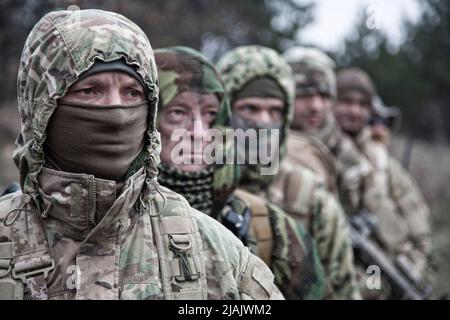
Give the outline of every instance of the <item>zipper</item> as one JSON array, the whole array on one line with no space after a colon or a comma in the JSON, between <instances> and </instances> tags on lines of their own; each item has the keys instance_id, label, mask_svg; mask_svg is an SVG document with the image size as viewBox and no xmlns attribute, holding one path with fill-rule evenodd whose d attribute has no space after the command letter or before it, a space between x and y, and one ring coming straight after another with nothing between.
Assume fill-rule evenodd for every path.
<instances>
[{"instance_id":1,"label":"zipper","mask_svg":"<svg viewBox=\"0 0 450 320\"><path fill-rule=\"evenodd\" d=\"M89 201L90 201L89 223L91 230L95 228L96 223L95 220L96 210L97 196L96 198L97 188L95 178L93 175L89 175L89 184L91 188L90 197Z\"/></svg>"}]
</instances>

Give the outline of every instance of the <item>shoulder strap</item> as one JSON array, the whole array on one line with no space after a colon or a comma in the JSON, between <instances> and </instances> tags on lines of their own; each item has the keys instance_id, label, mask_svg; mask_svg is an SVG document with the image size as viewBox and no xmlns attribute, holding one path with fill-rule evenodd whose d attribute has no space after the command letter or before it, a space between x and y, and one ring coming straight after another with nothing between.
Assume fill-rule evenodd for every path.
<instances>
[{"instance_id":1,"label":"shoulder strap","mask_svg":"<svg viewBox=\"0 0 450 320\"><path fill-rule=\"evenodd\" d=\"M179 195L172 192L165 188L158 186L157 191L158 195L154 194L152 199L159 214L151 213L151 218L154 236L160 261L160 269L163 287L164 298L168 300L186 300L184 299L196 300L207 299L207 291L205 259L202 242L197 223L191 214L194 209L190 207L187 201Z\"/></svg>"},{"instance_id":2,"label":"shoulder strap","mask_svg":"<svg viewBox=\"0 0 450 320\"><path fill-rule=\"evenodd\" d=\"M258 251L258 255L269 267L271 264L271 260L273 248L273 235L269 215L269 211L266 202L261 198L241 189L236 189L234 192L235 196L245 203L251 210L251 217L250 231L256 238Z\"/></svg>"},{"instance_id":3,"label":"shoulder strap","mask_svg":"<svg viewBox=\"0 0 450 320\"><path fill-rule=\"evenodd\" d=\"M55 263L50 254L48 243L36 210L33 209L30 195L21 194L12 204L11 208L3 222L5 226L11 227L11 245L10 249L11 255L11 270L12 278L16 280L21 280L26 287L30 298L37 300L44 300L48 299L48 293L46 279L50 271L54 269Z\"/></svg>"}]
</instances>

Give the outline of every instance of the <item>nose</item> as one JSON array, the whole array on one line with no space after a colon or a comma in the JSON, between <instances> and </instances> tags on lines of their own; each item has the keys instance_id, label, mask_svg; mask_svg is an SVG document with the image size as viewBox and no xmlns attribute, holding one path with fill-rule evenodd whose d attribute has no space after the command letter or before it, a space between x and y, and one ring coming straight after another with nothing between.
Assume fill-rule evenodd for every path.
<instances>
[{"instance_id":1,"label":"nose","mask_svg":"<svg viewBox=\"0 0 450 320\"><path fill-rule=\"evenodd\" d=\"M323 105L323 100L321 96L317 94L315 94L315 95L311 97L310 102L310 107L311 111L315 111L316 112L320 110Z\"/></svg>"},{"instance_id":2,"label":"nose","mask_svg":"<svg viewBox=\"0 0 450 320\"><path fill-rule=\"evenodd\" d=\"M271 115L270 115L269 111L265 110L260 112L258 122L260 122L264 124L271 124L273 120L272 119Z\"/></svg>"},{"instance_id":3,"label":"nose","mask_svg":"<svg viewBox=\"0 0 450 320\"><path fill-rule=\"evenodd\" d=\"M192 139L203 139L203 136L204 138L209 127L203 120L201 114L194 113L192 116L189 120L189 123L186 129L188 130L190 135Z\"/></svg>"},{"instance_id":4,"label":"nose","mask_svg":"<svg viewBox=\"0 0 450 320\"><path fill-rule=\"evenodd\" d=\"M121 95L119 91L120 90L118 90L114 88L110 88L103 97L102 100L102 104L107 105L121 105L122 103Z\"/></svg>"}]
</instances>

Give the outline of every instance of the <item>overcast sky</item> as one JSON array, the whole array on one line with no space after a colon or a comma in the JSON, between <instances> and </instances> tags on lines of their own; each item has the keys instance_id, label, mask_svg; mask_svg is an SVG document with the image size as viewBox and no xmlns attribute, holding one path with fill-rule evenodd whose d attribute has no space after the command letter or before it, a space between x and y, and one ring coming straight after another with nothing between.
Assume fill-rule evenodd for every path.
<instances>
[{"instance_id":1,"label":"overcast sky","mask_svg":"<svg viewBox=\"0 0 450 320\"><path fill-rule=\"evenodd\" d=\"M420 17L421 9L418 0L312 0L316 5L314 11L314 22L307 26L300 34L302 43L308 43L329 50L335 50L339 48L344 38L352 32L360 12L365 11L369 17L368 25L383 29L394 46L400 43L403 35L401 26L404 18L415 21ZM306 2L304 0L298 2Z\"/></svg>"}]
</instances>

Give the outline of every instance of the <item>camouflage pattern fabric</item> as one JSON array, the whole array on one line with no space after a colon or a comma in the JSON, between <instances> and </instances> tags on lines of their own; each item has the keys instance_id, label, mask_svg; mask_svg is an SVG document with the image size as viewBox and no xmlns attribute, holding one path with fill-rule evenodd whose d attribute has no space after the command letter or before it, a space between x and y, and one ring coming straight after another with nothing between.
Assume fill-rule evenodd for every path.
<instances>
[{"instance_id":1,"label":"camouflage pattern fabric","mask_svg":"<svg viewBox=\"0 0 450 320\"><path fill-rule=\"evenodd\" d=\"M326 282L322 266L318 258L314 243L309 239L303 228L279 209L269 205L264 200L260 199L269 209L271 229L267 232L275 234L274 247L269 254L272 258L272 262L269 266L276 275L275 282L286 297L292 299L321 299L329 297L330 292ZM212 182L210 173L212 166L200 172L187 173L160 165L166 174L163 181L169 185L176 185L179 192L187 198L191 205L197 208L201 206L210 206L205 212L221 221L222 213L232 207L234 211L241 214L249 208L233 197L233 191L223 187L237 184L238 175L234 165L214 166L214 181ZM176 47L155 50L155 55L161 81L161 95L165 96L173 92L178 93L183 90L191 90L201 92L219 92L225 96L225 91L214 66L208 62L200 53L192 49L181 47ZM213 124L216 128L226 124L229 118L229 109L228 102L224 99L227 103L222 103L219 112L219 119ZM214 200L214 206L204 203L207 198L197 189L208 185L217 190ZM245 242L251 247L253 252L259 256L263 254L257 250L256 239L253 234L249 233ZM223 195L217 193L221 191L236 200L229 202L225 206L222 202ZM191 180L193 192L190 194L186 187L190 188ZM168 101L177 95L172 95L163 101ZM165 102L160 107L166 106Z\"/></svg>"},{"instance_id":2,"label":"camouflage pattern fabric","mask_svg":"<svg viewBox=\"0 0 450 320\"><path fill-rule=\"evenodd\" d=\"M334 291L334 297L344 299L359 298L359 292L356 284L351 243L345 223L345 217L339 204L330 193L317 184L317 180L313 172L303 167L289 163L288 158L281 162L280 170L277 175L270 177L271 184L266 189L259 179L242 185L241 187L257 194L282 208L306 228L316 243L320 260L324 267L326 275ZM293 102L295 91L295 84L291 69L282 58L273 50L257 46L250 46L237 48L226 54L219 60L218 66L223 76L225 84L231 95L254 78L260 76L272 76L286 92L287 100L284 122L284 135L281 144L282 155L286 154L286 146L293 110Z\"/></svg>"},{"instance_id":3,"label":"camouflage pattern fabric","mask_svg":"<svg viewBox=\"0 0 450 320\"><path fill-rule=\"evenodd\" d=\"M182 92L189 90L209 94L217 94L220 99L219 113L213 126L215 128L223 128L230 114L229 100L222 80L213 64L199 52L189 47L178 46L174 47L162 48L155 50L155 58L158 70L161 97L159 105L159 110L163 109L172 99ZM210 215L221 206L232 189L235 183L236 167L232 165L215 165L200 172L186 172L160 164L158 178L161 184L185 196L193 207ZM222 199L222 204L218 204L218 198Z\"/></svg>"},{"instance_id":4,"label":"camouflage pattern fabric","mask_svg":"<svg viewBox=\"0 0 450 320\"><path fill-rule=\"evenodd\" d=\"M337 194L337 172L335 163L333 157L325 144L314 136L297 130L292 130L288 138L287 144L288 150L286 157L289 162L298 164L314 172L318 181L324 185L330 193Z\"/></svg>"},{"instance_id":5,"label":"camouflage pattern fabric","mask_svg":"<svg viewBox=\"0 0 450 320\"><path fill-rule=\"evenodd\" d=\"M319 93L336 99L336 77L334 73L335 63L326 55L320 51L314 48L300 47L292 47L282 54L283 56L288 63L292 67L296 84L296 96L305 96L317 93Z\"/></svg>"},{"instance_id":6,"label":"camouflage pattern fabric","mask_svg":"<svg viewBox=\"0 0 450 320\"><path fill-rule=\"evenodd\" d=\"M286 152L286 142L293 113L293 107L295 88L292 71L289 66L276 51L265 47L255 45L253 46L243 46L232 50L220 58L217 64L217 67L223 79L231 100L233 100L233 96L249 82L255 78L267 76L276 81L283 90L286 96L284 117L280 145L280 161ZM270 175L265 177L260 176L254 178L259 180L263 183L267 180L273 179Z\"/></svg>"},{"instance_id":7,"label":"camouflage pattern fabric","mask_svg":"<svg viewBox=\"0 0 450 320\"><path fill-rule=\"evenodd\" d=\"M55 266L45 280L49 299L241 299L283 299L273 282L273 275L261 260L252 254L220 223L191 208L183 197L158 185L156 178L160 147L159 134L155 129L156 107L158 100L158 81L156 67L150 43L143 32L137 26L121 15L97 10L51 12L43 17L34 27L27 40L22 57L18 78L18 98L22 127L15 154L15 159L20 171L23 194L16 192L0 199L0 237L3 248L10 244L33 248L42 227ZM116 194L116 182L98 179L90 175L67 173L46 168L43 149L46 126L57 105L57 100L65 95L70 85L76 81L82 72L90 68L97 59L108 62L120 59L135 67L148 90L150 112L145 156L126 182L121 194ZM177 282L174 277L180 277L181 269L176 267L176 252L169 242L187 238L193 246L185 253L188 269L195 268L196 281L190 282ZM7 281L13 281L17 287L24 285L13 278L10 271L0 277L0 292L7 290ZM110 208L99 222L95 220L95 214L99 205ZM168 235L178 233L185 238L175 237L169 241ZM35 261L30 259L27 268L32 268ZM25 298L29 297L30 292L25 292Z\"/></svg>"},{"instance_id":8,"label":"camouflage pattern fabric","mask_svg":"<svg viewBox=\"0 0 450 320\"><path fill-rule=\"evenodd\" d=\"M427 271L432 245L430 225L430 211L416 182L397 160L390 156L387 146L380 141L372 139L370 127L366 127L357 138L358 145L362 151L372 163L375 169L374 176L375 183L381 190L381 196L393 202L392 213L380 210L377 216L380 222L379 236L383 241L387 251L395 256L402 255L406 257L411 268L422 274Z\"/></svg>"},{"instance_id":9,"label":"camouflage pattern fabric","mask_svg":"<svg viewBox=\"0 0 450 320\"><path fill-rule=\"evenodd\" d=\"M331 113L326 120L326 125L318 132L317 137L327 146L331 153L336 164L337 178L337 184L339 199L343 207L346 214L351 214L356 213L364 208L364 196L365 192L369 192L372 185L372 177L373 167L370 162L361 152L349 136L348 138L337 125L334 117Z\"/></svg>"},{"instance_id":10,"label":"camouflage pattern fabric","mask_svg":"<svg viewBox=\"0 0 450 320\"><path fill-rule=\"evenodd\" d=\"M302 224L297 222L280 208L266 201L260 196L258 202L266 207L269 214L270 230L273 241L272 253L270 253L271 261L269 266L275 275L275 282L287 300L288 299L317 300L334 298L333 291L328 280L318 254L315 243L307 231L303 228ZM236 213L244 216L246 210L253 209L246 205L240 195L233 193L223 208L219 217L219 221L223 222L224 216L231 210ZM251 228L245 237L244 242L250 247L251 251L260 256L264 254L258 245L257 235L254 233L264 234L265 230L254 230Z\"/></svg>"}]
</instances>

